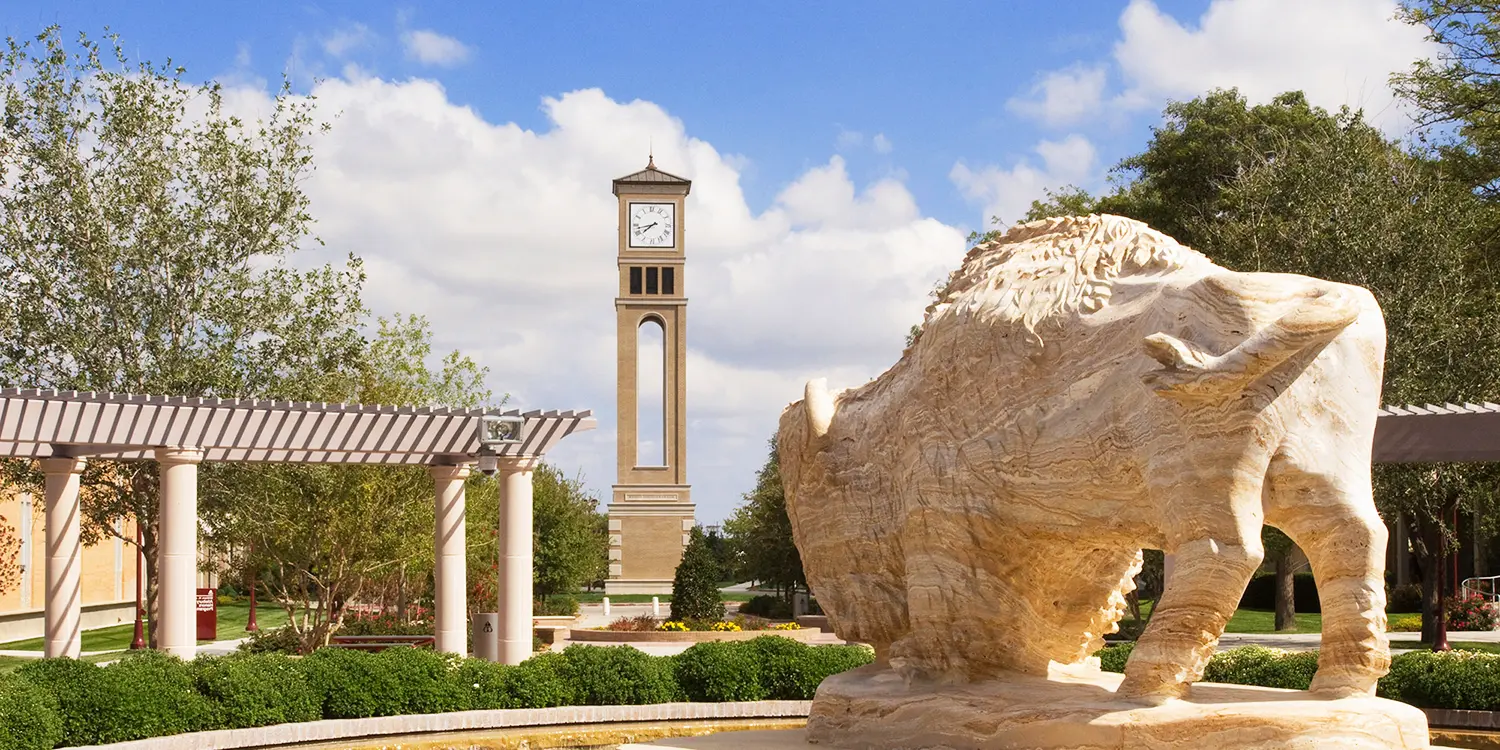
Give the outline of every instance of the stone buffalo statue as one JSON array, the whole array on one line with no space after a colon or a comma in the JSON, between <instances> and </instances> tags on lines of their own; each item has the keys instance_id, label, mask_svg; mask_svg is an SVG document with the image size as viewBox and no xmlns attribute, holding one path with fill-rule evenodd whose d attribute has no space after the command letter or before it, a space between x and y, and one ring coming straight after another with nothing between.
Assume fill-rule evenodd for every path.
<instances>
[{"instance_id":1,"label":"stone buffalo statue","mask_svg":"<svg viewBox=\"0 0 1500 750\"><path fill-rule=\"evenodd\" d=\"M1146 547L1175 555L1174 572L1127 665L1120 694L1153 703L1181 696L1199 677L1262 556L1262 524L1282 529L1308 554L1316 574L1323 612L1322 648L1313 691L1339 697L1370 693L1389 665L1384 612L1383 565L1387 534L1372 501L1370 461L1382 376L1386 330L1375 298L1364 289L1301 276L1230 271L1139 222L1111 215L1049 219L1013 227L1001 239L972 248L931 309L917 339L890 370L861 387L831 393L818 379L781 416L777 447L789 514L811 588L839 636L874 646L878 662L908 677L967 682L1009 671L1045 675L1052 664L1084 664L1121 619Z\"/></svg>"}]
</instances>

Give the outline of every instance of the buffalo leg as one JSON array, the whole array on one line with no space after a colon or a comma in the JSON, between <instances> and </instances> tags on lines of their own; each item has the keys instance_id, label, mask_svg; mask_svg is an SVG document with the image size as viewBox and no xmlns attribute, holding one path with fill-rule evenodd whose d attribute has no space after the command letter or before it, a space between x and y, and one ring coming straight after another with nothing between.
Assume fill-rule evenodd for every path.
<instances>
[{"instance_id":1,"label":"buffalo leg","mask_svg":"<svg viewBox=\"0 0 1500 750\"><path fill-rule=\"evenodd\" d=\"M1200 677L1251 576L1262 561L1260 481L1252 481L1246 471L1226 471L1224 476L1210 477L1172 472L1169 466L1159 468L1155 476L1166 485L1157 491L1166 493L1165 511L1168 552L1175 554L1175 568L1149 623L1130 656L1119 694L1156 703L1186 695L1188 684Z\"/></svg>"},{"instance_id":2,"label":"buffalo leg","mask_svg":"<svg viewBox=\"0 0 1500 750\"><path fill-rule=\"evenodd\" d=\"M1374 507L1368 474L1362 473L1350 479L1302 470L1293 459L1280 456L1271 464L1266 506L1268 522L1286 532L1308 555L1317 582L1323 616L1319 666L1311 689L1335 697L1373 693L1378 679L1387 672L1390 662L1386 628L1383 569L1388 533Z\"/></svg>"}]
</instances>

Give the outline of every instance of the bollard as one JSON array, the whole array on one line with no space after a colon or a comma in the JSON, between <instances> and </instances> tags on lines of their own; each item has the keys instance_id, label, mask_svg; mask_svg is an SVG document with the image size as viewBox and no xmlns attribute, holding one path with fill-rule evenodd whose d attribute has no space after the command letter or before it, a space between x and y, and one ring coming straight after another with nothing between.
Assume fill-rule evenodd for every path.
<instances>
[{"instance_id":1,"label":"bollard","mask_svg":"<svg viewBox=\"0 0 1500 750\"><path fill-rule=\"evenodd\" d=\"M653 595L652 600L652 611L653 617L660 617L660 605L659 598Z\"/></svg>"},{"instance_id":2,"label":"bollard","mask_svg":"<svg viewBox=\"0 0 1500 750\"><path fill-rule=\"evenodd\" d=\"M603 611L603 615L608 618L611 614L611 605L610 600L607 596L602 598Z\"/></svg>"}]
</instances>

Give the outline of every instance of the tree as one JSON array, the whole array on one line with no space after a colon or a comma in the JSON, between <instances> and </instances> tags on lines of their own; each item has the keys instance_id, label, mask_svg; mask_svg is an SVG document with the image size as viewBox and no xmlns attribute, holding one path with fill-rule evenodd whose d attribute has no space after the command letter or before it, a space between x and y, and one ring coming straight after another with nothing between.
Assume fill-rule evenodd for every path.
<instances>
[{"instance_id":1,"label":"tree","mask_svg":"<svg viewBox=\"0 0 1500 750\"><path fill-rule=\"evenodd\" d=\"M206 464L200 480L202 513L209 542L223 549L248 548L249 564L271 572L261 581L289 615L291 628L301 636L304 650L322 646L341 625L345 606L363 600L381 585L397 584L404 602L409 581L427 581L433 565L434 484L427 470L418 467ZM448 355L437 370L428 369L431 333L425 319L412 316L379 321L379 328L342 391L325 392L328 401L402 404L472 408L488 405L492 394L482 385L487 371L455 352Z\"/></svg>"},{"instance_id":2,"label":"tree","mask_svg":"<svg viewBox=\"0 0 1500 750\"><path fill-rule=\"evenodd\" d=\"M702 528L695 526L690 533L689 541L674 575L670 616L673 621L719 621L725 616L725 609L718 586L720 574Z\"/></svg>"},{"instance_id":3,"label":"tree","mask_svg":"<svg viewBox=\"0 0 1500 750\"><path fill-rule=\"evenodd\" d=\"M1493 0L1431 0L1416 2L1407 0L1397 14L1408 23L1427 27L1428 39L1443 48L1436 58L1419 60L1408 72L1391 77L1396 90L1420 109L1417 124L1424 128L1443 125L1455 126L1451 137L1442 138L1437 146L1446 170L1455 178L1481 191L1489 200L1500 199L1500 3Z\"/></svg>"},{"instance_id":4,"label":"tree","mask_svg":"<svg viewBox=\"0 0 1500 750\"><path fill-rule=\"evenodd\" d=\"M0 516L0 596L12 590L20 584L21 574L19 556L21 545L21 540L15 527L11 525L5 517Z\"/></svg>"},{"instance_id":5,"label":"tree","mask_svg":"<svg viewBox=\"0 0 1500 750\"><path fill-rule=\"evenodd\" d=\"M540 599L572 593L607 575L608 522L598 510L599 500L586 486L581 474L569 479L556 466L543 462L533 471L533 594ZM498 483L488 479L471 480L469 499L469 571L476 606L491 607L497 602L498 584L496 532L498 515Z\"/></svg>"},{"instance_id":6,"label":"tree","mask_svg":"<svg viewBox=\"0 0 1500 750\"><path fill-rule=\"evenodd\" d=\"M312 398L323 380L344 375L364 346L356 326L363 313L358 294L364 277L358 262L300 273L286 264L286 256L309 236L308 200L299 185L312 167L307 135L314 131L308 102L297 103L283 90L269 119L251 124L225 113L219 86L184 84L182 68L128 62L116 37L103 49L83 35L70 47L53 26L29 42L9 38L0 61L0 173L7 176L0 188L0 381L14 386L195 396ZM114 521L133 516L141 527L153 612L156 604L156 463L97 461L91 462L82 477L83 541L89 545L116 533ZM6 462L8 479L40 493L41 477L31 462Z\"/></svg>"},{"instance_id":7,"label":"tree","mask_svg":"<svg viewBox=\"0 0 1500 750\"><path fill-rule=\"evenodd\" d=\"M796 590L806 587L806 578L799 552L794 541L781 478L775 436L769 442L769 457L758 474L755 488L744 496L744 502L724 524L724 531L738 568L737 578L772 585L789 603Z\"/></svg>"}]
</instances>

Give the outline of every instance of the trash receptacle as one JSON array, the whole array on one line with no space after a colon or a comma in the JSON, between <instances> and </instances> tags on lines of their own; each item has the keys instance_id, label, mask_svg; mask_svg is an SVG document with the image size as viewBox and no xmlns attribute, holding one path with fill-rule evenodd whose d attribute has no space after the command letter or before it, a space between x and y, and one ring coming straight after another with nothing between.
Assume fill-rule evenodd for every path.
<instances>
[{"instance_id":1,"label":"trash receptacle","mask_svg":"<svg viewBox=\"0 0 1500 750\"><path fill-rule=\"evenodd\" d=\"M499 613L476 613L473 617L472 623L473 633L473 657L492 662L498 662L500 658L499 651Z\"/></svg>"}]
</instances>

